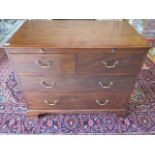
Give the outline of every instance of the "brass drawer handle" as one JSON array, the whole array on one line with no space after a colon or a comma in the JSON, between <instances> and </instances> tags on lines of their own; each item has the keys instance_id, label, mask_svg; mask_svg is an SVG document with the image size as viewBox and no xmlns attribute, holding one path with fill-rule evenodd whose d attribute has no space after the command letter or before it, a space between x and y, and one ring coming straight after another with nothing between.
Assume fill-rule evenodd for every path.
<instances>
[{"instance_id":1,"label":"brass drawer handle","mask_svg":"<svg viewBox=\"0 0 155 155\"><path fill-rule=\"evenodd\" d=\"M46 63L45 63L40 60L36 60L36 64L40 66L42 68L48 68L54 63L52 62L54 61L50 60Z\"/></svg>"},{"instance_id":2,"label":"brass drawer handle","mask_svg":"<svg viewBox=\"0 0 155 155\"><path fill-rule=\"evenodd\" d=\"M96 102L98 105L104 106L108 104L110 102L109 99L103 100L102 101L97 99Z\"/></svg>"},{"instance_id":3,"label":"brass drawer handle","mask_svg":"<svg viewBox=\"0 0 155 155\"><path fill-rule=\"evenodd\" d=\"M108 89L112 87L114 83L113 81L110 81L108 85L103 84L103 82L99 81L98 84L102 87L100 88L107 89Z\"/></svg>"},{"instance_id":4,"label":"brass drawer handle","mask_svg":"<svg viewBox=\"0 0 155 155\"><path fill-rule=\"evenodd\" d=\"M102 62L102 63L105 67L111 69L112 68L116 68L116 67L119 63L119 61L117 59L112 65L108 65L108 61L107 63L104 59Z\"/></svg>"},{"instance_id":5,"label":"brass drawer handle","mask_svg":"<svg viewBox=\"0 0 155 155\"><path fill-rule=\"evenodd\" d=\"M54 88L56 84L56 82L50 82L50 84L46 83L48 82L42 81L40 82L41 86L43 86L48 89Z\"/></svg>"},{"instance_id":6,"label":"brass drawer handle","mask_svg":"<svg viewBox=\"0 0 155 155\"><path fill-rule=\"evenodd\" d=\"M112 53L114 53L112 54L116 53L116 49L112 49L111 52Z\"/></svg>"},{"instance_id":7,"label":"brass drawer handle","mask_svg":"<svg viewBox=\"0 0 155 155\"><path fill-rule=\"evenodd\" d=\"M39 49L39 53L45 53L46 52L45 49Z\"/></svg>"},{"instance_id":8,"label":"brass drawer handle","mask_svg":"<svg viewBox=\"0 0 155 155\"><path fill-rule=\"evenodd\" d=\"M58 102L59 101L55 99L51 101L52 100L48 100L46 99L45 98L44 103L50 106L53 106L57 104Z\"/></svg>"}]
</instances>

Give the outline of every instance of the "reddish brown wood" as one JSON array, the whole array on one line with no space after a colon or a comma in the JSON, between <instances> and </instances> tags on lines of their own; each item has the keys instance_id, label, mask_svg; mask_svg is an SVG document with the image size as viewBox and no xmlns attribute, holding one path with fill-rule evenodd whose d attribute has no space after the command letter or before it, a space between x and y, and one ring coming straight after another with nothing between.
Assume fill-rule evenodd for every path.
<instances>
[{"instance_id":1,"label":"reddish brown wood","mask_svg":"<svg viewBox=\"0 0 155 155\"><path fill-rule=\"evenodd\" d=\"M125 116L127 113L127 105L130 94L145 57L150 46L143 37L138 34L126 21L99 21L77 20L56 20L52 21L42 20L32 20L26 22L23 26L9 41L10 45L4 46L10 58L12 66L13 66L20 84L23 91L24 97L27 102L29 110L28 113L29 116L34 116L42 114L57 113L92 113L105 111L117 113L120 116ZM107 98L110 102L103 106L96 104L96 100L101 100L105 101ZM54 100L58 100L56 104L50 106L43 102L46 100ZM101 86L108 86L112 80L114 84L109 88L101 88ZM105 67L113 65L116 60L120 62L113 68ZM51 82L56 82L53 88L47 88ZM40 60L38 64L36 64L36 60ZM44 67L39 67L41 63ZM44 84L39 84L42 80ZM45 65L50 65L49 68ZM104 60L107 64L103 63Z\"/></svg>"},{"instance_id":2,"label":"reddish brown wood","mask_svg":"<svg viewBox=\"0 0 155 155\"><path fill-rule=\"evenodd\" d=\"M18 76L21 82L22 87L24 92L33 92L37 90L38 94L38 96L43 93L51 94L57 92L55 93L68 92L94 92L100 92L104 93L106 92L110 93L112 92L116 92L119 90L121 90L123 92L129 92L131 89L135 80L135 76L103 76L105 77L99 76Z\"/></svg>"},{"instance_id":3,"label":"reddish brown wood","mask_svg":"<svg viewBox=\"0 0 155 155\"><path fill-rule=\"evenodd\" d=\"M12 54L8 56L11 58L9 59L11 59L17 74L18 75L51 75L67 73L74 73L75 71L75 55L71 54L66 55L62 54L24 54ZM40 61L40 63L37 62Z\"/></svg>"},{"instance_id":4,"label":"reddish brown wood","mask_svg":"<svg viewBox=\"0 0 155 155\"><path fill-rule=\"evenodd\" d=\"M79 73L92 73L90 74L99 73L105 75L110 74L114 75L127 74L136 74L139 70L141 63L146 52L144 51L140 51L136 52L136 51L134 52L124 52L126 53L119 52L114 54L110 53L95 54L79 54ZM116 61L119 61L117 65L116 63L116 67L112 68L106 68L105 63L104 65L103 61L107 62L107 66L113 66Z\"/></svg>"},{"instance_id":5,"label":"reddish brown wood","mask_svg":"<svg viewBox=\"0 0 155 155\"><path fill-rule=\"evenodd\" d=\"M102 53L100 54L107 53L112 54L114 49L116 52L117 53L126 53L131 52L131 54L135 52L139 52L137 51L143 52L141 51L149 49L147 47L145 48L116 48L118 49L114 48L40 48L34 47L36 48L30 47L23 48L21 47L5 47L6 52L10 54L78 54L82 53L80 54L86 53L93 54Z\"/></svg>"},{"instance_id":6,"label":"reddish brown wood","mask_svg":"<svg viewBox=\"0 0 155 155\"><path fill-rule=\"evenodd\" d=\"M99 21L93 20L95 21L81 20L33 20L29 21L29 19L16 33L9 41L10 45L6 47L39 47L44 48L42 47L61 48L111 48L142 47L140 48L147 47L151 47L148 43L141 35L137 33L135 29L126 22L128 21L119 21L115 20L115 21L111 20Z\"/></svg>"},{"instance_id":7,"label":"reddish brown wood","mask_svg":"<svg viewBox=\"0 0 155 155\"><path fill-rule=\"evenodd\" d=\"M42 92L41 94L33 92L26 92L24 93L29 106L30 110L57 110L64 111L62 110L74 111L78 110L78 111L82 110L83 111L96 110L100 111L103 109L108 109L112 111L116 109L118 110L119 109L124 108L124 102L127 96L127 93L116 93L118 94L113 93L109 94L110 93L101 93L97 92L89 93L91 92L73 93L54 93L50 94ZM98 105L96 102L96 100L100 100L101 102L105 103L106 100L110 100L108 101L110 102L105 105ZM44 103L44 100L48 100L51 104L53 104L56 99L57 101L57 103L55 105L51 105L51 106L46 103Z\"/></svg>"}]
</instances>

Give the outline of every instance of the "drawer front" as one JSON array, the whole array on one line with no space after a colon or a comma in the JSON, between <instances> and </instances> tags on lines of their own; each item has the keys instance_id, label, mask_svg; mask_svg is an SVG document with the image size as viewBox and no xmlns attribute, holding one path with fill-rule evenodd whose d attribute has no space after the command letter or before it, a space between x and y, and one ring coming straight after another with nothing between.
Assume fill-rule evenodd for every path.
<instances>
[{"instance_id":1,"label":"drawer front","mask_svg":"<svg viewBox=\"0 0 155 155\"><path fill-rule=\"evenodd\" d=\"M62 76L64 77L45 76L19 76L20 81L24 91L27 92L29 92L37 90L38 93L42 93L44 92L48 93L59 92L86 92L84 91L91 92L109 92L113 91L115 92L119 90L120 91L124 91L129 92L134 84L135 78L134 76L119 76L111 77L113 76L97 77L83 77L85 76L79 77L68 77Z\"/></svg>"},{"instance_id":2,"label":"drawer front","mask_svg":"<svg viewBox=\"0 0 155 155\"><path fill-rule=\"evenodd\" d=\"M74 73L75 71L75 55L73 54L66 54L68 55L62 54L9 54L9 56L11 59L14 65L17 75L48 75L62 73Z\"/></svg>"},{"instance_id":3,"label":"drawer front","mask_svg":"<svg viewBox=\"0 0 155 155\"><path fill-rule=\"evenodd\" d=\"M137 52L118 52L113 54L109 53L97 54L79 54L79 64L78 68L79 73L99 73L104 75L113 74L119 75L120 74L136 74L140 68L144 57L145 53L144 51L139 51Z\"/></svg>"},{"instance_id":4,"label":"drawer front","mask_svg":"<svg viewBox=\"0 0 155 155\"><path fill-rule=\"evenodd\" d=\"M26 101L27 99L29 109L34 110L60 110L58 111L65 110L94 110L99 109L97 110L109 109L114 110L119 109L123 109L125 105L123 104L125 103L128 96L128 94L123 94L123 93L115 95L116 94L96 93L83 93L61 94L51 94L51 95L44 93L39 95L34 93L32 94L26 95Z\"/></svg>"},{"instance_id":5,"label":"drawer front","mask_svg":"<svg viewBox=\"0 0 155 155\"><path fill-rule=\"evenodd\" d=\"M74 48L36 48L38 47L33 48L27 47L29 48L5 48L6 52L9 54L50 54L52 53L59 54L57 53L62 54L70 54L77 53L75 54L82 53L90 53L94 54L99 53L105 53L105 52L110 54L112 55L119 52L127 53L128 52L134 52L134 50L138 52L140 52L143 50L141 49L126 48L122 49L123 48L118 49L114 48L116 49L109 48L103 49L105 48L94 48L96 49L90 48L76 48L78 49Z\"/></svg>"},{"instance_id":6,"label":"drawer front","mask_svg":"<svg viewBox=\"0 0 155 155\"><path fill-rule=\"evenodd\" d=\"M75 53L76 50L71 48L70 49L68 48L69 49L53 48L6 48L6 52L9 54L53 54L51 53L55 54L53 53L57 54L60 53L58 54L63 54L67 53L67 54L71 53L69 54Z\"/></svg>"}]
</instances>

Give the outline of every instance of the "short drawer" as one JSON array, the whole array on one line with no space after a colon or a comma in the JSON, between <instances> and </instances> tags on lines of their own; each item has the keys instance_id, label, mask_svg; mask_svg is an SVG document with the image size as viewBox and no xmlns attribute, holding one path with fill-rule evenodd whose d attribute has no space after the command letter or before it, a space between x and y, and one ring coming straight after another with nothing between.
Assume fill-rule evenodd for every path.
<instances>
[{"instance_id":1,"label":"short drawer","mask_svg":"<svg viewBox=\"0 0 155 155\"><path fill-rule=\"evenodd\" d=\"M117 94L95 93L79 93L59 94L51 94L51 95L44 93L38 95L38 94L33 93L33 94L26 95L26 100L28 104L29 109L32 110L59 110L57 111L66 110L74 110L74 111L78 110L82 111L86 110L98 110L102 111L104 108L104 110L109 109L113 110L122 109L124 108L126 100L128 96L128 94L122 94L124 93L119 94L115 95Z\"/></svg>"},{"instance_id":2,"label":"short drawer","mask_svg":"<svg viewBox=\"0 0 155 155\"><path fill-rule=\"evenodd\" d=\"M73 54L9 54L9 56L12 61L14 65L15 70L17 75L51 75L61 73L74 73L75 71L75 55Z\"/></svg>"},{"instance_id":3,"label":"short drawer","mask_svg":"<svg viewBox=\"0 0 155 155\"><path fill-rule=\"evenodd\" d=\"M122 52L117 52L113 54L106 52L105 52L102 54L79 54L79 60L78 69L79 73L91 73L91 74L95 73L99 73L104 75L113 74L119 75L120 74L136 74L140 68L142 64L143 59L145 55L145 53L144 51L132 52L126 52L120 51Z\"/></svg>"},{"instance_id":4,"label":"short drawer","mask_svg":"<svg viewBox=\"0 0 155 155\"><path fill-rule=\"evenodd\" d=\"M34 92L36 89L38 93L42 93L45 92L47 93L62 92L109 92L114 91L112 92L122 91L129 92L133 86L133 85L135 81L135 77L133 76L98 76L90 77L92 76L80 76L76 77L68 76L19 76L20 82L25 93L26 92Z\"/></svg>"}]
</instances>

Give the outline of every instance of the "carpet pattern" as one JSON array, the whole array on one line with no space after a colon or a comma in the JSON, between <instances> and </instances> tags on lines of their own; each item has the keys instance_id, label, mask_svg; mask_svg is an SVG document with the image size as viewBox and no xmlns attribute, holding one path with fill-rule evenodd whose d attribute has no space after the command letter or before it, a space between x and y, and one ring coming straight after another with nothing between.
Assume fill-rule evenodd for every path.
<instances>
[{"instance_id":1,"label":"carpet pattern","mask_svg":"<svg viewBox=\"0 0 155 155\"><path fill-rule=\"evenodd\" d=\"M0 134L155 134L155 66L149 58L147 58L145 63L151 68L148 70L142 70L139 75L132 95L131 95L128 108L131 112L129 116L125 118L121 118L117 117L115 113L109 113L103 112L91 114L53 114L40 118L36 118L32 119L28 118L26 114L27 108L26 104L23 98L22 93L15 79L14 73L12 71L11 67L8 62L6 54L2 51L0 51Z\"/></svg>"}]
</instances>

